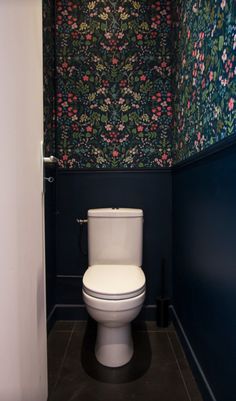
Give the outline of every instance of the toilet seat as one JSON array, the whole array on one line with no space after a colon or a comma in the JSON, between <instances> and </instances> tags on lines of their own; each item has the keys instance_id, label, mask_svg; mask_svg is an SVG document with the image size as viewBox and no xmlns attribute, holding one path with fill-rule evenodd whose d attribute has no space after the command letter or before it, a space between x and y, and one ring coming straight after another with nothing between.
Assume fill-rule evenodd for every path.
<instances>
[{"instance_id":1,"label":"toilet seat","mask_svg":"<svg viewBox=\"0 0 236 401\"><path fill-rule=\"evenodd\" d=\"M106 300L119 300L132 298L139 295L145 291L145 276L142 269L140 267L132 265L93 265L87 269L83 277L83 288L84 292L93 297Z\"/></svg>"}]
</instances>

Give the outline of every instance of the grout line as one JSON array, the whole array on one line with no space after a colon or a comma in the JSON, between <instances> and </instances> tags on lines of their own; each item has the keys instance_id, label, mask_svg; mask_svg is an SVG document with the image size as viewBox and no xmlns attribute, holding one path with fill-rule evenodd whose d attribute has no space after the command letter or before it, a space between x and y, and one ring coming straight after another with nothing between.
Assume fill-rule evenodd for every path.
<instances>
[{"instance_id":1,"label":"grout line","mask_svg":"<svg viewBox=\"0 0 236 401\"><path fill-rule=\"evenodd\" d=\"M61 375L61 374L63 367L65 361L68 353L69 346L71 342L72 336L74 332L75 326L75 321L74 323L71 330L70 335L68 339L62 359L55 382L52 389L50 396L51 397L57 386L59 382Z\"/></svg>"},{"instance_id":2,"label":"grout line","mask_svg":"<svg viewBox=\"0 0 236 401\"><path fill-rule=\"evenodd\" d=\"M172 343L171 338L170 339L168 332L167 335L170 345L172 351L176 361L180 374L181 377L187 394L189 401L191 401L191 397L189 393L187 385L182 372L179 362L177 358L177 356Z\"/></svg>"}]
</instances>

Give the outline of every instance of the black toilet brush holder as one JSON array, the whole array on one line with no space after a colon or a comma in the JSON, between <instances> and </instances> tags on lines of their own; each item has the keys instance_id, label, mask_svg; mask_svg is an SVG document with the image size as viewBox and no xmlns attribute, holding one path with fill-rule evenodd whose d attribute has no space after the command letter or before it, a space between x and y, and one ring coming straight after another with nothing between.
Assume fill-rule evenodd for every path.
<instances>
[{"instance_id":1,"label":"black toilet brush holder","mask_svg":"<svg viewBox=\"0 0 236 401\"><path fill-rule=\"evenodd\" d=\"M162 259L161 266L161 294L157 299L157 311L156 318L157 326L163 328L168 326L169 324L169 312L170 298L164 294L166 294L165 282L166 274L166 263L165 259Z\"/></svg>"}]
</instances>

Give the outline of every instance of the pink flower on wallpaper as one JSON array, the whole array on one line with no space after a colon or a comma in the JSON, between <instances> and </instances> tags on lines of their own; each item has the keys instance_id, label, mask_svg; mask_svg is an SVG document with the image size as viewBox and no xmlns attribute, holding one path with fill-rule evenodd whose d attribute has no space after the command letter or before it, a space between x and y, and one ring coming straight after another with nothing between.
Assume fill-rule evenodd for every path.
<instances>
[{"instance_id":1,"label":"pink flower on wallpaper","mask_svg":"<svg viewBox=\"0 0 236 401\"><path fill-rule=\"evenodd\" d=\"M234 99L232 98L230 98L228 102L228 105L229 111L232 111L234 107Z\"/></svg>"},{"instance_id":2,"label":"pink flower on wallpaper","mask_svg":"<svg viewBox=\"0 0 236 401\"><path fill-rule=\"evenodd\" d=\"M68 63L67 62L63 62L62 65L62 67L65 71L68 67Z\"/></svg>"},{"instance_id":3,"label":"pink flower on wallpaper","mask_svg":"<svg viewBox=\"0 0 236 401\"><path fill-rule=\"evenodd\" d=\"M144 74L140 76L140 80L142 81L146 81L147 78L146 75L145 76Z\"/></svg>"},{"instance_id":4,"label":"pink flower on wallpaper","mask_svg":"<svg viewBox=\"0 0 236 401\"><path fill-rule=\"evenodd\" d=\"M154 39L157 37L157 32L156 31L152 31L150 34L151 38Z\"/></svg>"},{"instance_id":5,"label":"pink flower on wallpaper","mask_svg":"<svg viewBox=\"0 0 236 401\"><path fill-rule=\"evenodd\" d=\"M213 71L210 71L209 74L209 80L212 81L214 76L214 75Z\"/></svg>"},{"instance_id":6,"label":"pink flower on wallpaper","mask_svg":"<svg viewBox=\"0 0 236 401\"><path fill-rule=\"evenodd\" d=\"M117 58L113 57L112 59L112 63L113 65L117 65L119 61Z\"/></svg>"},{"instance_id":7,"label":"pink flower on wallpaper","mask_svg":"<svg viewBox=\"0 0 236 401\"><path fill-rule=\"evenodd\" d=\"M88 34L85 36L87 38L85 39L89 41L92 40L92 36L93 38L92 34Z\"/></svg>"},{"instance_id":8,"label":"pink flower on wallpaper","mask_svg":"<svg viewBox=\"0 0 236 401\"><path fill-rule=\"evenodd\" d=\"M117 150L113 150L112 155L114 157L118 157L119 153Z\"/></svg>"},{"instance_id":9,"label":"pink flower on wallpaper","mask_svg":"<svg viewBox=\"0 0 236 401\"><path fill-rule=\"evenodd\" d=\"M165 160L163 161L167 160L168 156L166 153L164 153L161 158L163 159L161 160Z\"/></svg>"},{"instance_id":10,"label":"pink flower on wallpaper","mask_svg":"<svg viewBox=\"0 0 236 401\"><path fill-rule=\"evenodd\" d=\"M86 129L87 132L91 133L93 131L93 127L91 126L87 126Z\"/></svg>"},{"instance_id":11,"label":"pink flower on wallpaper","mask_svg":"<svg viewBox=\"0 0 236 401\"><path fill-rule=\"evenodd\" d=\"M137 40L142 40L143 39L143 35L141 34L137 34L136 38L137 36Z\"/></svg>"},{"instance_id":12,"label":"pink flower on wallpaper","mask_svg":"<svg viewBox=\"0 0 236 401\"><path fill-rule=\"evenodd\" d=\"M109 81L105 80L102 80L102 83L104 87L108 87L109 85Z\"/></svg>"},{"instance_id":13,"label":"pink flower on wallpaper","mask_svg":"<svg viewBox=\"0 0 236 401\"><path fill-rule=\"evenodd\" d=\"M78 26L74 23L78 20L70 15L68 17L68 25L72 25L75 24L76 26L76 27Z\"/></svg>"},{"instance_id":14,"label":"pink flower on wallpaper","mask_svg":"<svg viewBox=\"0 0 236 401\"><path fill-rule=\"evenodd\" d=\"M158 125L156 124L152 124L151 127L151 131L156 131L158 127Z\"/></svg>"},{"instance_id":15,"label":"pink flower on wallpaper","mask_svg":"<svg viewBox=\"0 0 236 401\"><path fill-rule=\"evenodd\" d=\"M89 81L89 76L87 75L85 75L82 77L83 81Z\"/></svg>"},{"instance_id":16,"label":"pink flower on wallpaper","mask_svg":"<svg viewBox=\"0 0 236 401\"><path fill-rule=\"evenodd\" d=\"M172 116L172 108L173 107L169 106L167 108L167 114L168 116Z\"/></svg>"},{"instance_id":17,"label":"pink flower on wallpaper","mask_svg":"<svg viewBox=\"0 0 236 401\"><path fill-rule=\"evenodd\" d=\"M122 39L124 37L124 33L123 32L119 32L117 35L118 40L119 39Z\"/></svg>"},{"instance_id":18,"label":"pink flower on wallpaper","mask_svg":"<svg viewBox=\"0 0 236 401\"><path fill-rule=\"evenodd\" d=\"M138 133L139 132L143 132L144 128L143 126L139 125L137 128Z\"/></svg>"},{"instance_id":19,"label":"pink flower on wallpaper","mask_svg":"<svg viewBox=\"0 0 236 401\"><path fill-rule=\"evenodd\" d=\"M59 106L57 108L57 116L60 117L62 116L62 108L63 107Z\"/></svg>"},{"instance_id":20,"label":"pink flower on wallpaper","mask_svg":"<svg viewBox=\"0 0 236 401\"><path fill-rule=\"evenodd\" d=\"M118 130L120 131L124 131L122 130L126 127L122 124L119 124L118 126Z\"/></svg>"}]
</instances>

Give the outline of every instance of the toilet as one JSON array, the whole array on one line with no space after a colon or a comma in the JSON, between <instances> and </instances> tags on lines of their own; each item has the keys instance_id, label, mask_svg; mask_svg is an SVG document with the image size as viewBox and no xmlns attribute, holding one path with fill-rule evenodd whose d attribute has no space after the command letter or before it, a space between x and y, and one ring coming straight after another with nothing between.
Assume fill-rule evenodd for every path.
<instances>
[{"instance_id":1,"label":"toilet","mask_svg":"<svg viewBox=\"0 0 236 401\"><path fill-rule=\"evenodd\" d=\"M88 210L88 246L89 266L83 277L83 299L88 313L98 323L95 350L96 359L103 365L109 367L117 367L127 364L132 357L134 351L131 330L131 322L139 313L145 300L145 276L141 267L142 263L143 212L141 209L115 208L103 208Z\"/></svg>"}]
</instances>

